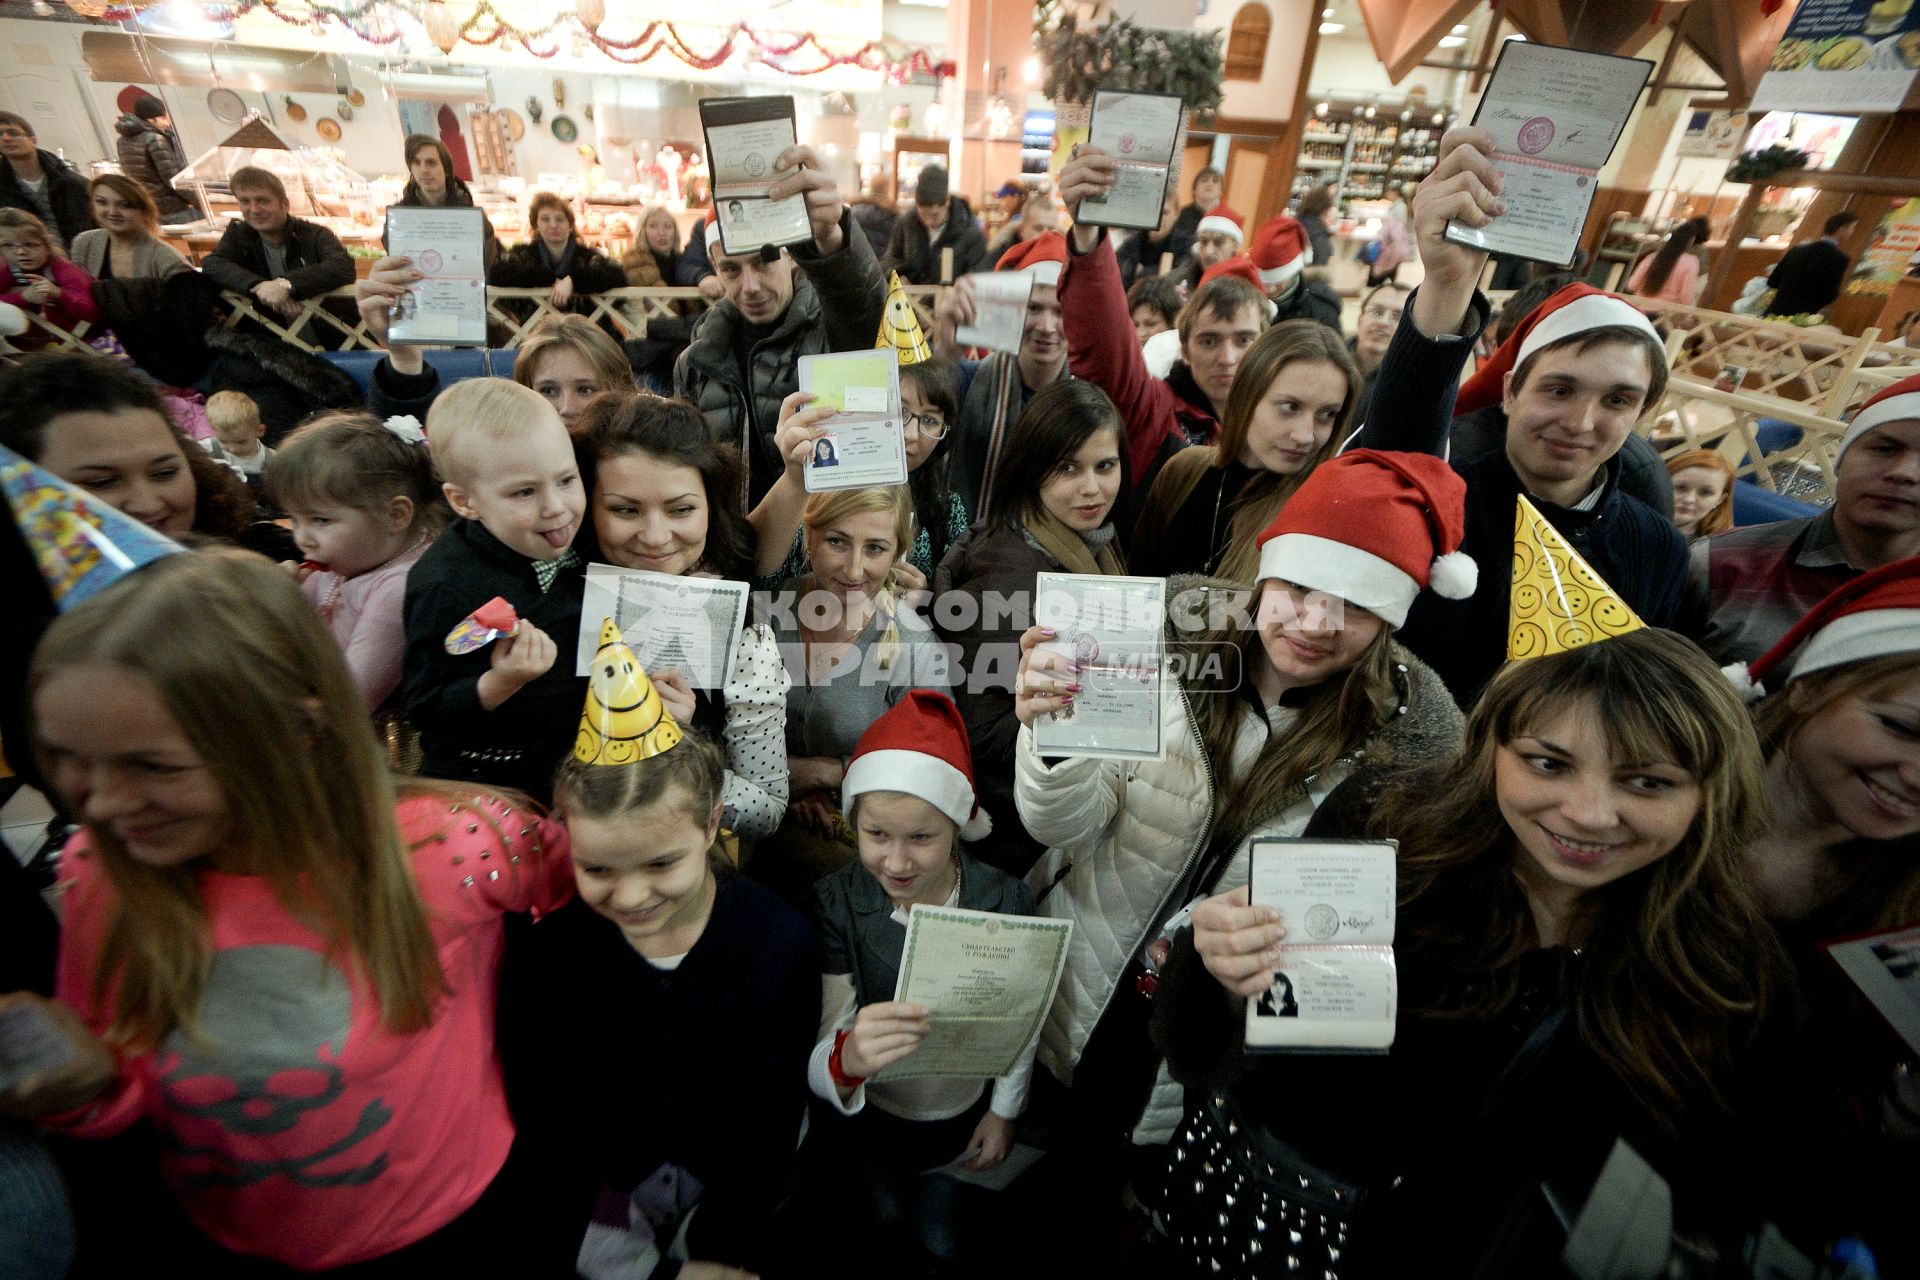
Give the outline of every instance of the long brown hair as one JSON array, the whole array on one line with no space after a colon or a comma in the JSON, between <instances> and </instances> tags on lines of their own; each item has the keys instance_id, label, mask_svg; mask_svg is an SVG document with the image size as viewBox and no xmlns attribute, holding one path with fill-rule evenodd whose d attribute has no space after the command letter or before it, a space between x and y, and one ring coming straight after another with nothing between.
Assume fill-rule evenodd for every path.
<instances>
[{"instance_id":1,"label":"long brown hair","mask_svg":"<svg viewBox=\"0 0 1920 1280\"><path fill-rule=\"evenodd\" d=\"M1800 727L1844 698L1869 696L1899 679L1910 678L1920 663L1920 655L1904 653L1871 658L1814 672L1790 681L1784 689L1768 697L1755 710L1756 727L1768 761L1783 751L1791 754ZM1862 841L1854 842L1865 856L1850 860L1853 876L1820 915L1833 915L1839 922L1836 932L1858 932L1895 926L1920 918L1920 863L1904 843Z\"/></svg>"},{"instance_id":2,"label":"long brown hair","mask_svg":"<svg viewBox=\"0 0 1920 1280\"><path fill-rule=\"evenodd\" d=\"M1705 217L1695 217L1681 224L1655 254L1638 291L1643 295L1655 295L1666 283L1681 256L1690 251L1695 243L1705 241L1710 233L1710 224Z\"/></svg>"},{"instance_id":3,"label":"long brown hair","mask_svg":"<svg viewBox=\"0 0 1920 1280\"><path fill-rule=\"evenodd\" d=\"M1616 760L1669 760L1700 785L1702 802L1687 833L1668 855L1585 896L1591 907L1578 977L1566 989L1572 1027L1666 1129L1676 1130L1689 1108L1718 1099L1717 1085L1744 1047L1742 1032L1758 1025L1776 991L1781 956L1748 886L1741 859L1766 822L1761 754L1745 710L1723 676L1695 645L1668 632L1649 628L1556 655L1509 663L1495 677L1469 715L1460 757L1427 767L1382 793L1367 823L1368 834L1400 840L1400 899L1420 919L1419 939L1435 948L1448 969L1475 979L1449 1007L1420 1010L1426 1017L1497 1016L1510 1010L1520 995L1520 959L1538 945L1533 916L1514 867L1516 840L1498 805L1495 769L1501 748L1557 715L1575 709L1604 731Z\"/></svg>"},{"instance_id":4,"label":"long brown hair","mask_svg":"<svg viewBox=\"0 0 1920 1280\"><path fill-rule=\"evenodd\" d=\"M1254 414L1279 374L1295 361L1321 361L1332 365L1347 379L1347 391L1328 439L1300 470L1288 476L1265 471L1248 481L1232 504L1226 545L1213 572L1232 581L1251 582L1258 563L1257 538L1271 523L1283 505L1319 465L1337 454L1345 438L1354 408L1365 380L1338 333L1314 320L1288 320L1267 330L1249 347L1234 378L1215 450L1214 466L1224 469L1241 456Z\"/></svg>"},{"instance_id":5,"label":"long brown hair","mask_svg":"<svg viewBox=\"0 0 1920 1280\"><path fill-rule=\"evenodd\" d=\"M62 667L97 665L118 668L150 684L225 794L239 846L253 860L283 906L327 937L331 954L355 967L377 996L386 1028L401 1034L426 1026L446 981L394 812L396 791L359 694L332 635L289 577L262 557L233 549L166 556L56 619L35 654L30 689ZM116 898L92 975L94 1000L110 1014L109 1041L135 1050L152 1046L178 1027L191 1034L213 956L194 864L158 868L134 860L109 826L88 824L92 844Z\"/></svg>"},{"instance_id":6,"label":"long brown hair","mask_svg":"<svg viewBox=\"0 0 1920 1280\"><path fill-rule=\"evenodd\" d=\"M1255 824L1256 811L1291 802L1308 779L1349 755L1398 713L1402 691L1395 682L1391 629L1384 626L1351 667L1306 691L1296 724L1284 734L1269 734L1255 759L1239 774L1230 773L1244 702L1237 692L1195 694L1192 682L1187 689L1204 748L1219 781L1214 841L1217 848L1226 840L1237 844ZM1222 672L1226 689L1238 688L1267 658L1256 626L1236 627L1221 649L1218 635L1175 641L1198 662L1223 655L1234 668ZM1275 582L1255 588L1249 597L1254 615L1263 591L1281 589Z\"/></svg>"}]
</instances>

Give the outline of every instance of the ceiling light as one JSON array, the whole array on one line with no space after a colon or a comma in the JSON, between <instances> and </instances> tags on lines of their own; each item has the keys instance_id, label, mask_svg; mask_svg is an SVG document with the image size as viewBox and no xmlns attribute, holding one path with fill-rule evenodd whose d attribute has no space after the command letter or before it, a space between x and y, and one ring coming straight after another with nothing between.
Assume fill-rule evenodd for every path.
<instances>
[{"instance_id":1,"label":"ceiling light","mask_svg":"<svg viewBox=\"0 0 1920 1280\"><path fill-rule=\"evenodd\" d=\"M1465 37L1453 36L1447 36L1441 38L1438 42L1438 47L1443 48L1455 48L1463 46L1466 42Z\"/></svg>"},{"instance_id":2,"label":"ceiling light","mask_svg":"<svg viewBox=\"0 0 1920 1280\"><path fill-rule=\"evenodd\" d=\"M1332 35L1342 33L1345 28L1344 24L1338 22L1324 21L1319 25L1319 33L1323 35Z\"/></svg>"},{"instance_id":3,"label":"ceiling light","mask_svg":"<svg viewBox=\"0 0 1920 1280\"><path fill-rule=\"evenodd\" d=\"M1332 6L1328 6L1322 10L1322 19L1325 20L1335 18L1334 10Z\"/></svg>"},{"instance_id":4,"label":"ceiling light","mask_svg":"<svg viewBox=\"0 0 1920 1280\"><path fill-rule=\"evenodd\" d=\"M1469 29L1468 24L1462 23L1454 26L1451 30L1451 34L1456 35L1464 35L1468 33Z\"/></svg>"}]
</instances>

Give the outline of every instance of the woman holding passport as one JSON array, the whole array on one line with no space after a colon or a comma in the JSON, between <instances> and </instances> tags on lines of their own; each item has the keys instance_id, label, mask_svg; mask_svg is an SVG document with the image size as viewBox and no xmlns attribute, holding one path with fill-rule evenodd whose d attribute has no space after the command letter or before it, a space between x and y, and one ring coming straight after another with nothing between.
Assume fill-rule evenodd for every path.
<instances>
[{"instance_id":1,"label":"woman holding passport","mask_svg":"<svg viewBox=\"0 0 1920 1280\"><path fill-rule=\"evenodd\" d=\"M1752 1136L1779 1143L1782 1125L1742 1125L1763 1020L1783 992L1781 956L1748 887L1741 854L1766 820L1761 752L1737 697L1704 653L1672 633L1647 628L1504 667L1471 713L1458 755L1411 769L1368 768L1348 779L1318 810L1306 836L1398 841L1397 1028L1386 1054L1253 1055L1242 1048L1247 998L1262 996L1309 924L1251 904L1246 886L1201 902L1174 946L1154 998L1154 1038L1193 1100L1164 1167L1170 1245L1192 1271L1217 1253L1243 1275L1317 1274L1337 1262L1340 1276L1549 1275L1566 1238L1539 1187L1564 1206L1580 1205L1620 1136L1670 1181L1682 1230L1733 1224L1761 1153ZM1268 1203L1293 1234L1264 1236L1238 1210ZM1263 1171L1239 1189L1213 1174L1247 1159ZM1299 999L1299 1021L1331 1016L1309 988ZM1223 1152L1204 1162L1193 1154L1219 1140ZM1198 1244L1196 1223L1220 1243Z\"/></svg>"},{"instance_id":2,"label":"woman holding passport","mask_svg":"<svg viewBox=\"0 0 1920 1280\"><path fill-rule=\"evenodd\" d=\"M716 444L699 413L688 402L628 391L602 395L586 410L575 438L575 456L589 498L590 540L579 548L587 560L656 573L745 579L753 552L752 534L734 501L741 485L741 466L731 446ZM750 620L739 638L731 679L723 691L691 691L677 671L649 673L664 702L681 723L692 724L725 750L722 826L745 840L769 835L778 827L789 800L785 732L788 679L771 629Z\"/></svg>"},{"instance_id":3,"label":"woman holding passport","mask_svg":"<svg viewBox=\"0 0 1920 1280\"><path fill-rule=\"evenodd\" d=\"M1459 744L1460 713L1438 678L1393 639L1415 597L1425 588L1456 592L1473 577L1456 550L1463 530L1463 485L1445 464L1428 456L1360 451L1325 462L1307 478L1262 537L1254 590L1218 579L1176 578L1170 583L1168 644L1175 666L1161 693L1165 758L1159 762L1041 756L1032 730L1037 719L1068 710L1082 690L1077 665L1038 643L1050 637L1037 627L1025 633L1016 704L1015 799L1028 832L1051 846L1028 879L1045 914L1075 921L1063 982L1043 1028L1039 1060L1068 1093L1061 1103L1066 1134L1062 1195L1075 1197L1074 1211L1106 1229L1120 1211L1120 1182L1128 1176L1143 1199L1163 1177L1162 1148L1180 1119L1181 1094L1148 1040L1149 996L1169 939L1186 921L1185 904L1245 881L1252 838L1298 835L1335 784L1364 762L1422 763L1449 756ZM1371 514L1364 523L1351 518L1355 503Z\"/></svg>"},{"instance_id":4,"label":"woman holding passport","mask_svg":"<svg viewBox=\"0 0 1920 1280\"><path fill-rule=\"evenodd\" d=\"M1011 678L1023 622L1031 617L1038 573L1125 574L1126 566L1110 516L1126 482L1124 430L1112 400L1090 381L1061 381L1030 399L995 468L995 513L957 540L934 574L934 600L948 602L935 612L944 638L959 647L964 670L999 674L954 689L978 757L977 771L985 805L999 825L999 836L989 856L1009 874L1024 875L1045 848L1023 832L1014 804L1013 749L1018 729ZM970 608L954 607L963 597Z\"/></svg>"}]
</instances>

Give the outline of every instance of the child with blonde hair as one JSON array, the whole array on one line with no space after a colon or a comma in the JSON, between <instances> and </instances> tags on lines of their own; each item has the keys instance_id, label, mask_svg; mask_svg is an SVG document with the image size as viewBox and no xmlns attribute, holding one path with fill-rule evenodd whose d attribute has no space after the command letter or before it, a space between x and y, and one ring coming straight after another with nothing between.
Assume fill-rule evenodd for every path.
<instances>
[{"instance_id":1,"label":"child with blonde hair","mask_svg":"<svg viewBox=\"0 0 1920 1280\"><path fill-rule=\"evenodd\" d=\"M296 573L302 592L314 605L340 645L354 679L370 709L380 711L399 689L405 649L403 604L408 575L443 524L444 509L425 444L363 412L326 412L311 418L286 439L266 470L267 493L275 506L288 512L295 542L305 560ZM235 393L222 392L208 400L210 413L216 400Z\"/></svg>"},{"instance_id":2,"label":"child with blonde hair","mask_svg":"<svg viewBox=\"0 0 1920 1280\"><path fill-rule=\"evenodd\" d=\"M571 745L583 687L571 660L584 590L584 571L573 546L587 503L568 433L555 409L535 391L503 379L480 378L459 382L434 401L426 426L443 492L457 517L408 573L404 605L406 652L403 677L407 714L421 736L423 773L548 794L554 765ZM444 642L459 623L496 597L505 600L517 613L518 629L475 651L450 655Z\"/></svg>"},{"instance_id":3,"label":"child with blonde hair","mask_svg":"<svg viewBox=\"0 0 1920 1280\"><path fill-rule=\"evenodd\" d=\"M209 454L233 468L251 485L261 485L268 459L275 451L263 443L265 429L258 405L243 392L227 390L217 392L207 398L205 409L206 419L214 435L199 442Z\"/></svg>"},{"instance_id":4,"label":"child with blonde hair","mask_svg":"<svg viewBox=\"0 0 1920 1280\"><path fill-rule=\"evenodd\" d=\"M161 1172L197 1232L183 1239L127 1241L142 1257L97 1263L105 1274L133 1274L161 1255L192 1276L328 1273L431 1274L555 1274L526 1255L534 1233L500 1231L525 1200L493 1034L505 914L556 909L570 893L565 834L514 799L410 780L396 788L338 648L286 574L250 552L213 551L165 556L62 615L45 634L29 678L43 769L83 827L62 856L63 920L56 1003L31 995L0 996L0 1008L32 1018L69 1048L67 1060L0 1093L0 1111L37 1118L82 1137L109 1138L145 1120L159 1134Z\"/></svg>"}]
</instances>

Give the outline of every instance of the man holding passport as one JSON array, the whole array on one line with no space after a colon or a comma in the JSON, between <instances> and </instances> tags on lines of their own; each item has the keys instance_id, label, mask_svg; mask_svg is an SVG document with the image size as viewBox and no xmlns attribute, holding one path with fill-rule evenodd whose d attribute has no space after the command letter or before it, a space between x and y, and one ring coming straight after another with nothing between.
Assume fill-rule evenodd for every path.
<instances>
[{"instance_id":1,"label":"man holding passport","mask_svg":"<svg viewBox=\"0 0 1920 1280\"><path fill-rule=\"evenodd\" d=\"M784 249L771 247L735 255L724 254L716 222L707 226L707 249L725 295L699 319L674 371L674 393L696 404L719 440L737 444L748 469L748 490L741 510L750 510L785 471L773 441L782 399L798 389L797 361L801 355L872 348L883 314L887 286L868 241L843 204L834 179L808 147L794 145L777 157L773 199L805 195L813 239Z\"/></svg>"},{"instance_id":2,"label":"man holding passport","mask_svg":"<svg viewBox=\"0 0 1920 1280\"><path fill-rule=\"evenodd\" d=\"M1505 660L1516 501L1522 494L1650 626L1668 626L1678 610L1686 577L1686 544L1668 519L1620 489L1618 450L1664 392L1668 370L1663 345L1649 321L1626 301L1576 282L1553 295L1498 351L1493 360L1506 363L1501 398L1509 422L1504 448L1454 466L1468 483L1466 551L1480 567L1477 590L1464 601L1422 596L1399 635L1405 644L1438 671L1464 708ZM1506 211L1503 177L1489 157L1493 140L1482 128L1449 130L1434 170L1421 185L1413 207L1416 242L1426 269L1380 366L1370 417L1351 447L1443 454L1460 371L1488 318L1488 304L1476 287L1488 255L1445 238L1449 221L1485 229Z\"/></svg>"}]
</instances>

